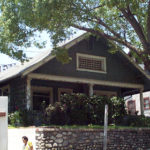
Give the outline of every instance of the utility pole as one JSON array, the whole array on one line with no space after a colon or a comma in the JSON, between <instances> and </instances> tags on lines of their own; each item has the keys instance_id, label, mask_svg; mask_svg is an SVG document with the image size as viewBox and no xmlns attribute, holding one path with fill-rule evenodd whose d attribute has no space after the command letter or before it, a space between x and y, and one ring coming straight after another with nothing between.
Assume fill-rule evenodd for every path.
<instances>
[{"instance_id":1,"label":"utility pole","mask_svg":"<svg viewBox=\"0 0 150 150\"><path fill-rule=\"evenodd\" d=\"M103 146L103 150L107 150L107 135L108 121L108 106L106 103L105 108L104 121L104 135Z\"/></svg>"}]
</instances>

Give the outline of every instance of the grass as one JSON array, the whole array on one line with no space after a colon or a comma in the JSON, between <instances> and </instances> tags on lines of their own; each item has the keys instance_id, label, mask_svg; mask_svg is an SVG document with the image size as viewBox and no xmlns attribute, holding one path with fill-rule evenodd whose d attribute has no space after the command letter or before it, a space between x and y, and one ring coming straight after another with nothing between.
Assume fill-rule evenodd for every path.
<instances>
[{"instance_id":1,"label":"grass","mask_svg":"<svg viewBox=\"0 0 150 150\"><path fill-rule=\"evenodd\" d=\"M8 124L8 129L13 129L17 127L10 125L9 126Z\"/></svg>"},{"instance_id":2,"label":"grass","mask_svg":"<svg viewBox=\"0 0 150 150\"><path fill-rule=\"evenodd\" d=\"M96 125L91 124L87 125L61 125L63 126L57 125L43 125L39 127L48 127L53 128L68 129L104 129L104 126L100 125ZM109 125L108 128L109 129L128 129L143 128L149 128L147 127L140 127L126 126L119 126L112 124L113 125Z\"/></svg>"},{"instance_id":3,"label":"grass","mask_svg":"<svg viewBox=\"0 0 150 150\"><path fill-rule=\"evenodd\" d=\"M48 127L53 128L68 129L104 129L104 126L100 125L95 125L91 124L87 125L61 125L63 126L59 125L44 125L44 124L40 126L37 127ZM112 124L113 125L109 125L108 128L109 129L129 129L144 128L149 128L147 127L139 127L125 126L119 126ZM8 129L12 129L16 128L25 127L23 126L16 126L8 125ZM24 126L26 127L30 127L31 126Z\"/></svg>"},{"instance_id":4,"label":"grass","mask_svg":"<svg viewBox=\"0 0 150 150\"><path fill-rule=\"evenodd\" d=\"M49 127L54 128L52 127L56 128L69 129L103 129L103 126L97 125L65 125L61 126L57 125L50 125L45 127Z\"/></svg>"}]
</instances>

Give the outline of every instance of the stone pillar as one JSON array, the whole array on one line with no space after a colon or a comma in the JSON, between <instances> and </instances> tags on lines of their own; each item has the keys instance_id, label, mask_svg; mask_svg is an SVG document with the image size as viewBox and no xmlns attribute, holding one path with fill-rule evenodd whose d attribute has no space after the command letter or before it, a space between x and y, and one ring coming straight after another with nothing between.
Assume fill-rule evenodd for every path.
<instances>
[{"instance_id":1,"label":"stone pillar","mask_svg":"<svg viewBox=\"0 0 150 150\"><path fill-rule=\"evenodd\" d=\"M143 89L140 89L140 114L143 115L144 115L144 106L143 93Z\"/></svg>"},{"instance_id":2,"label":"stone pillar","mask_svg":"<svg viewBox=\"0 0 150 150\"><path fill-rule=\"evenodd\" d=\"M93 87L94 85L93 84L89 84L89 96L92 96L94 94L93 91Z\"/></svg>"},{"instance_id":3,"label":"stone pillar","mask_svg":"<svg viewBox=\"0 0 150 150\"><path fill-rule=\"evenodd\" d=\"M27 105L26 106L28 110L30 110L28 109L32 110L32 104L31 91L31 79L29 78L27 78L26 92L26 100L27 104L26 102Z\"/></svg>"}]
</instances>

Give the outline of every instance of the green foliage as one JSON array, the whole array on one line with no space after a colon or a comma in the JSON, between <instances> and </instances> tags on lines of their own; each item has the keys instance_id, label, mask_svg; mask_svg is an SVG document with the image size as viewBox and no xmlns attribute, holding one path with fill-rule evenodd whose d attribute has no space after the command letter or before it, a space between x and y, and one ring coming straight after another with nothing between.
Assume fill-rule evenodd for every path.
<instances>
[{"instance_id":1,"label":"green foliage","mask_svg":"<svg viewBox=\"0 0 150 150\"><path fill-rule=\"evenodd\" d=\"M130 115L126 117L126 122L127 124L126 125L133 127L150 127L150 118L145 116L132 116Z\"/></svg>"},{"instance_id":2,"label":"green foliage","mask_svg":"<svg viewBox=\"0 0 150 150\"><path fill-rule=\"evenodd\" d=\"M56 59L62 63L63 64L67 64L71 61L71 57L69 57L68 52L68 50L64 48L55 48L54 50L53 48L52 54L55 55L56 55Z\"/></svg>"},{"instance_id":3,"label":"green foliage","mask_svg":"<svg viewBox=\"0 0 150 150\"><path fill-rule=\"evenodd\" d=\"M88 103L89 98L85 95L81 94L65 94L65 95L61 97L61 101L63 106L65 107L67 119L67 124L80 124L80 125L84 124L88 124L91 122L89 122L91 115L90 110L91 112L91 105L92 104Z\"/></svg>"},{"instance_id":4,"label":"green foliage","mask_svg":"<svg viewBox=\"0 0 150 150\"><path fill-rule=\"evenodd\" d=\"M8 120L9 124L13 125L14 126L18 126L22 125L21 111L20 113L20 111L16 111L14 112L9 114L8 116Z\"/></svg>"},{"instance_id":5,"label":"green foliage","mask_svg":"<svg viewBox=\"0 0 150 150\"><path fill-rule=\"evenodd\" d=\"M33 125L34 121L33 116L33 111L25 109L21 109L23 110L19 110L21 119L22 120L22 124L20 125L26 126Z\"/></svg>"},{"instance_id":6,"label":"green foliage","mask_svg":"<svg viewBox=\"0 0 150 150\"><path fill-rule=\"evenodd\" d=\"M71 37L74 33L79 31L77 29L89 32L98 36L103 36L113 41L120 47L127 47L135 52L137 51L138 53L149 50L148 45L150 45L150 39L149 34L150 30L148 18L150 9L149 6L149 0L108 0L43 0L0 0L0 9L1 13L0 18L0 51L10 56L23 61L26 57L23 51L24 49L34 45L38 47L44 46L45 43L42 39L38 41L34 38L37 37L37 31L40 32L45 31L49 34L52 39L53 44L55 49L59 43ZM127 12L130 10L132 16L136 19L137 23L133 22L133 18L131 22L126 18L122 11L123 9ZM136 29L138 23L141 28L143 33L138 34L139 29L140 28ZM68 57L64 50L62 56ZM56 49L59 51L54 54L59 54L60 49ZM142 57L138 57L138 59L142 59L144 61ZM133 23L136 27L134 28ZM136 48L133 50L132 47ZM143 38L140 37L141 34Z\"/></svg>"},{"instance_id":7,"label":"green foliage","mask_svg":"<svg viewBox=\"0 0 150 150\"><path fill-rule=\"evenodd\" d=\"M111 119L110 120L111 116L111 110L110 112L112 105L111 107L111 103L110 99L106 98L107 97L94 96L92 98L91 96L90 103L92 106L92 112L91 110L92 114L92 118L91 116L92 122L94 124L103 124L104 120L104 112L105 104L108 104L109 110L109 123Z\"/></svg>"},{"instance_id":8,"label":"green foliage","mask_svg":"<svg viewBox=\"0 0 150 150\"><path fill-rule=\"evenodd\" d=\"M108 104L109 110L109 123L115 123L117 124L121 122L123 116L126 114L124 106L124 102L123 99L115 97L114 97L111 99L104 97L95 96L89 97L83 94L64 94L61 98L61 102L54 105L49 105L46 109L46 117L50 125L51 124L58 124L56 125L63 124L73 125L74 124L79 125L96 124L103 125L104 121L104 110L105 104Z\"/></svg>"},{"instance_id":9,"label":"green foliage","mask_svg":"<svg viewBox=\"0 0 150 150\"><path fill-rule=\"evenodd\" d=\"M13 112L9 113L8 118L8 123L13 126L26 126L33 125L34 123L34 119L36 118L33 118L34 114L33 116L33 111L24 109L20 110L17 110Z\"/></svg>"},{"instance_id":10,"label":"green foliage","mask_svg":"<svg viewBox=\"0 0 150 150\"><path fill-rule=\"evenodd\" d=\"M39 111L23 110L18 110L9 114L8 117L9 125L14 126L25 126L36 125L38 126L43 124L48 125L75 125L71 127L76 128L76 125L87 125L89 126L86 128L96 128L95 124L96 125L103 125L104 121L104 110L105 104L108 104L108 120L109 124L114 125L109 128L118 128L116 125L135 127L150 127L150 118L148 117L134 115L136 116L127 115L125 109L124 104L124 100L121 98L117 97L113 97L109 99L105 97L95 96L89 97L83 94L64 94L61 98L61 102L57 102L53 105L49 105L48 107L43 106L43 110L38 112Z\"/></svg>"},{"instance_id":11,"label":"green foliage","mask_svg":"<svg viewBox=\"0 0 150 150\"><path fill-rule=\"evenodd\" d=\"M118 123L120 124L122 121L123 116L124 117L126 113L125 108L125 103L123 98L115 97L113 97L110 99L112 104L113 104L112 109L112 119L113 119L115 124L119 124Z\"/></svg>"},{"instance_id":12,"label":"green foliage","mask_svg":"<svg viewBox=\"0 0 150 150\"><path fill-rule=\"evenodd\" d=\"M45 109L46 118L45 118L47 122L48 123L58 125L64 125L64 124L66 120L64 119L66 119L65 116L65 110L63 106L58 102L57 101L53 107L51 104Z\"/></svg>"}]
</instances>

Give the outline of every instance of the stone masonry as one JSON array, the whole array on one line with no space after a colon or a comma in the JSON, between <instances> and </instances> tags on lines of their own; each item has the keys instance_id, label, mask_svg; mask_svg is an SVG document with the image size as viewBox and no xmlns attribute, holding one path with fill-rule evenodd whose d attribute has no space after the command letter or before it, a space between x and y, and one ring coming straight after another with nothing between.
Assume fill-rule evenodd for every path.
<instances>
[{"instance_id":1,"label":"stone masonry","mask_svg":"<svg viewBox=\"0 0 150 150\"><path fill-rule=\"evenodd\" d=\"M48 128L38 128L36 131L36 150L102 150L103 148L103 130L101 129L68 129ZM112 130L108 130L108 145L107 150L148 150L150 147L150 129L122 129L110 129Z\"/></svg>"}]
</instances>

